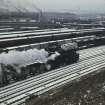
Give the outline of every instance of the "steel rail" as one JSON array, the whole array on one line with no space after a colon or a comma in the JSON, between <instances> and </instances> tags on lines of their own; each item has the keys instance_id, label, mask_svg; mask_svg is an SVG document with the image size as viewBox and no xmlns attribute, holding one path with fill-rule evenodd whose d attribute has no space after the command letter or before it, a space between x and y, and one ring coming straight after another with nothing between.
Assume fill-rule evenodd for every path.
<instances>
[{"instance_id":1,"label":"steel rail","mask_svg":"<svg viewBox=\"0 0 105 105\"><path fill-rule=\"evenodd\" d=\"M72 71L74 72L72 73L71 71L69 75L68 75L68 72L66 75L62 75L61 77L57 78L52 81L51 80L48 82L49 81L45 82L44 86L43 84L39 87L31 89L29 89L31 90L25 93L27 94L24 94L24 92L21 94L20 95L18 94L14 97L13 97L5 102L9 104L6 105L10 105L16 101L21 100L22 97L22 99L27 97L28 94L28 97L30 93L31 94L38 92L37 93L43 90L44 92L45 90L43 89L47 89L45 88L53 84L54 83L56 83L56 81L61 81L62 79L63 78L67 77L67 75L70 77L72 75L74 78L74 75L72 74L75 73L76 72L78 71ZM96 65L90 66L88 67L92 67L97 66L98 63L98 65L104 62L105 65L105 58L103 62L103 59L101 63L100 61L96 63ZM86 72L86 68L82 69L83 70L77 69L80 71L81 71L85 70ZM80 74L79 72L78 74ZM87 69L88 69L88 68L87 67ZM63 76L64 77L62 77L62 76ZM14 94L13 93L13 95L14 95Z\"/></svg>"},{"instance_id":2,"label":"steel rail","mask_svg":"<svg viewBox=\"0 0 105 105\"><path fill-rule=\"evenodd\" d=\"M102 47L97 47L88 49L82 50L79 51L80 55L80 61L91 58L92 57L99 55L105 52L104 48L105 50L105 46L100 46ZM17 84L21 82L17 82L17 83L11 85L5 86L7 87L0 88L0 92L2 90L4 90L8 88L12 87L16 85L19 85ZM21 83L21 84L27 81L28 80L23 80ZM34 78L36 77L33 77L32 76L31 80L29 79L31 82L32 78L36 79ZM52 73L56 71L50 71ZM69 66L75 65L76 64L73 64ZM37 75L39 76L35 76L38 77L40 77L40 75ZM40 74L43 75L44 77L44 74ZM68 67L67 65L66 67Z\"/></svg>"},{"instance_id":3,"label":"steel rail","mask_svg":"<svg viewBox=\"0 0 105 105\"><path fill-rule=\"evenodd\" d=\"M90 49L86 49L86 51L84 50L78 52L80 52L80 61L85 60L95 56L94 57L98 55L100 55L103 54L105 52L105 50L101 50L104 49L104 46L99 48L90 48ZM18 83L12 84L12 85L8 85L9 86L3 87L3 88L0 88L0 91L2 90L2 91L7 89L11 87L14 87L16 85L20 84L20 82L17 82ZM32 81L32 79L39 78L40 77L40 75L36 76L36 77L33 77L26 80L24 80L21 82L22 85L24 82L27 82L27 80ZM86 55L83 55L84 53L88 52ZM63 68L68 68L69 66L67 66ZM56 71L50 71L52 73ZM40 74L43 75L44 78L45 74ZM72 66L72 65L76 65L76 64L69 65ZM94 53L91 53L91 52L94 52ZM90 55L90 53L92 54ZM49 73L47 74L48 75ZM98 51L96 52L96 51ZM83 56L82 55L83 55Z\"/></svg>"},{"instance_id":4,"label":"steel rail","mask_svg":"<svg viewBox=\"0 0 105 105\"><path fill-rule=\"evenodd\" d=\"M105 54L104 57L103 56L100 58L101 60L98 61L98 64L102 60L101 64L104 61L105 62L104 60L105 60L105 59L101 59L105 57ZM83 66L85 67L84 69L86 69L86 65L88 65L89 66L90 65L89 62L86 65L84 64ZM94 63L90 60L91 63L92 63L91 65ZM93 59L94 62L96 62L96 60ZM80 70L80 68L83 69L83 67L78 68ZM65 73L66 75L68 75L68 73ZM100 59L96 57L97 59ZM70 68L67 68L67 69L70 69ZM74 68L74 69L77 69L77 68ZM54 81L55 81L55 78L54 78ZM75 70L72 71L74 72ZM71 71L69 71L71 73ZM97 65L97 62L96 65ZM87 62L87 61L85 63ZM80 66L82 66L80 65ZM50 81L52 81L50 80ZM88 64L89 64L89 65ZM91 66L90 66L91 67ZM72 68L73 69L73 68ZM71 75L71 74L70 74ZM64 76L64 75L63 75ZM57 76L58 77L58 76ZM43 86L43 85L42 85ZM32 89L31 89L32 90ZM13 99L12 100L13 100Z\"/></svg>"}]
</instances>

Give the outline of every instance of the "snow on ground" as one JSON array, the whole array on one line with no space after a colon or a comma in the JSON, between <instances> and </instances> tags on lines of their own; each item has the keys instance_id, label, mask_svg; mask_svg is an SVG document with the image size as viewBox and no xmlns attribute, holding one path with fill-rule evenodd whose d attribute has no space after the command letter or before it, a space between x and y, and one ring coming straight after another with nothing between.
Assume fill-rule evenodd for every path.
<instances>
[{"instance_id":1,"label":"snow on ground","mask_svg":"<svg viewBox=\"0 0 105 105\"><path fill-rule=\"evenodd\" d=\"M55 95L54 92L50 93L45 94L37 98L37 99L33 97L33 98L26 101L26 105L105 105L105 68L103 69L104 71L93 76L93 75L87 78L82 79L82 80L75 83L69 84L59 89L56 89L54 91L56 90Z\"/></svg>"}]
</instances>

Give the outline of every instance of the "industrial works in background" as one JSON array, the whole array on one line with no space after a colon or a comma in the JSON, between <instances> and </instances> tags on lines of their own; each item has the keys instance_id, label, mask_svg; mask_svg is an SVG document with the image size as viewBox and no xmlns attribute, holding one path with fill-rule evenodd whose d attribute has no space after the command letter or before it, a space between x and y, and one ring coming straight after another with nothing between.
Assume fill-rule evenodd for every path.
<instances>
[{"instance_id":1,"label":"industrial works in background","mask_svg":"<svg viewBox=\"0 0 105 105\"><path fill-rule=\"evenodd\" d=\"M91 15L91 14L82 15L68 12L46 12L42 9L33 4L31 4L31 6L33 9L33 11L29 11L31 10L27 8L28 7L12 5L11 2L7 2L7 4L6 4L2 2L2 4L5 6L1 7L0 8L0 27L9 28L11 30L13 27L15 31L16 30L23 30L41 28L41 29L48 28L64 28L62 27L72 28L81 29L86 28L103 27L105 26L105 18L103 14L99 15L100 14L96 14L92 16ZM9 9L11 6L12 10Z\"/></svg>"},{"instance_id":2,"label":"industrial works in background","mask_svg":"<svg viewBox=\"0 0 105 105\"><path fill-rule=\"evenodd\" d=\"M10 26L15 28L16 29L20 28L21 27L32 27L47 28L57 28L62 27L62 23L69 22L73 21L78 20L78 16L76 14L70 13L65 13L49 12L43 12L43 10L32 4L31 4L33 8L33 11L30 11L27 7L15 6L11 5L11 4L9 1L6 5L5 3L5 7L2 8L1 6L0 11L0 24L3 26L7 26L11 27ZM10 10L9 11L10 6L12 7L14 11ZM4 6L4 3L3 4Z\"/></svg>"},{"instance_id":3,"label":"industrial works in background","mask_svg":"<svg viewBox=\"0 0 105 105\"><path fill-rule=\"evenodd\" d=\"M63 27L63 23L71 22L74 21L78 20L78 16L74 14L68 13L64 13L48 12L44 12L41 10L37 11L39 12L14 12L4 13L0 13L1 17L0 15L0 24L4 26L5 25L11 26L11 27L15 26L17 28L21 27L19 26L24 27L38 27L43 29L44 28L59 28Z\"/></svg>"}]
</instances>

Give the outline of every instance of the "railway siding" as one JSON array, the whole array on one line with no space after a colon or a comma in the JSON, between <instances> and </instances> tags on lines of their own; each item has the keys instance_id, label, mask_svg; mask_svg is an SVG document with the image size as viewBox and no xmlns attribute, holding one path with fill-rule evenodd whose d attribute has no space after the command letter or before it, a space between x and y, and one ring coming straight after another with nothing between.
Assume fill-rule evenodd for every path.
<instances>
[{"instance_id":1,"label":"railway siding","mask_svg":"<svg viewBox=\"0 0 105 105\"><path fill-rule=\"evenodd\" d=\"M33 80L32 78L31 82L29 78L29 80L26 81L28 82L23 82L23 84L22 85L20 81L20 85L18 82L18 85L15 85L11 87L5 88L4 86L4 90L2 87L2 90L0 92L1 96L0 101L1 104L8 105L16 105L24 103L26 99L28 99L32 94L35 95L39 95L44 93L50 90L64 85L71 82L72 81L79 79L82 77L83 77L89 74L97 72L98 70L105 67L105 56L103 51L103 54L99 55L99 53L95 58L95 56L91 58L83 60L84 61L79 62L76 64L70 65L70 66L59 69L58 69L54 71L49 72L49 74L47 73L44 74L39 76L39 77ZM41 81L37 81L37 79L39 80ZM44 77L42 76L45 75Z\"/></svg>"}]
</instances>

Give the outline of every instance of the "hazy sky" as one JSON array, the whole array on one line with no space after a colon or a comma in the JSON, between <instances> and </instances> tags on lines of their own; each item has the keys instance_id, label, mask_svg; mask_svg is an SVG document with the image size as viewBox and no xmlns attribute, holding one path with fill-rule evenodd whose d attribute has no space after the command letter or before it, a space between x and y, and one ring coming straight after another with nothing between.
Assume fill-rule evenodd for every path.
<instances>
[{"instance_id":1,"label":"hazy sky","mask_svg":"<svg viewBox=\"0 0 105 105\"><path fill-rule=\"evenodd\" d=\"M69 12L74 12L78 13L79 12L84 12L82 13L87 12L105 12L105 0L1 0L0 1L5 1L6 4L7 2L8 1L13 5L18 5L18 7L27 7L29 9L33 10L34 8L34 4L38 7L42 9L44 11L54 11ZM1 3L0 3L1 5L3 4ZM13 10L13 7L12 8Z\"/></svg>"},{"instance_id":2,"label":"hazy sky","mask_svg":"<svg viewBox=\"0 0 105 105\"><path fill-rule=\"evenodd\" d=\"M39 1L39 5L41 6L46 10L58 11L59 10L70 11L68 10L79 12L79 11L83 12L88 11L86 12L92 11L90 12L95 12L100 11L98 12L103 11L101 12L105 11L105 0L36 0L38 2Z\"/></svg>"}]
</instances>

